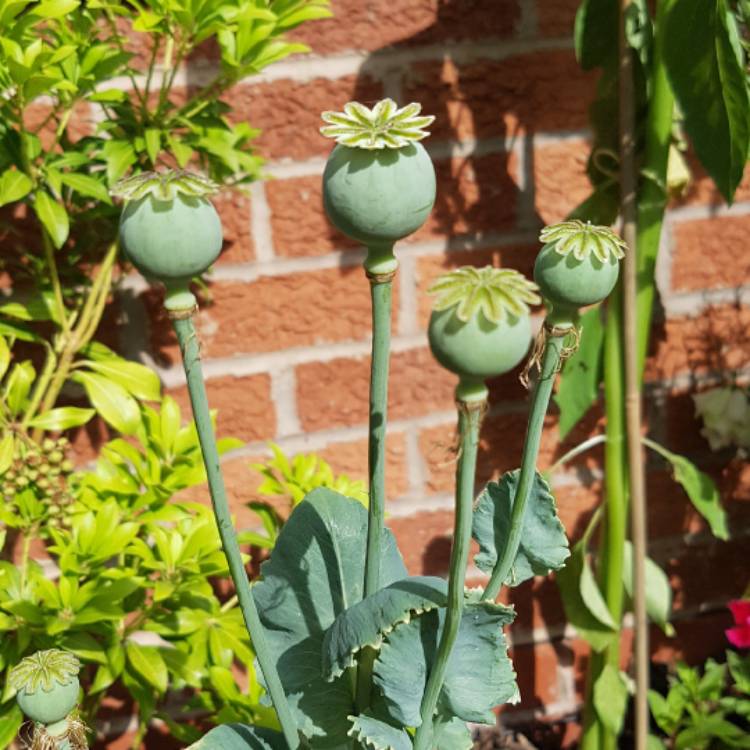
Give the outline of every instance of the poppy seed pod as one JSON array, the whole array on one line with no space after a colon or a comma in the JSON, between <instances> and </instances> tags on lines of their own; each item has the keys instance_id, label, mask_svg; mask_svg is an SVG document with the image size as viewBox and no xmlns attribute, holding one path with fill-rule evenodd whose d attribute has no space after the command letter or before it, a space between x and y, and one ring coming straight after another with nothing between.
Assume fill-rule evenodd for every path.
<instances>
[{"instance_id":1,"label":"poppy seed pod","mask_svg":"<svg viewBox=\"0 0 750 750\"><path fill-rule=\"evenodd\" d=\"M624 242L609 228L573 220L545 227L540 236L540 240L546 243L537 257L534 269L534 278L543 296L558 314L574 316L579 308L600 302L608 296L616 284L619 272L619 261L624 255Z\"/></svg>"},{"instance_id":2,"label":"poppy seed pod","mask_svg":"<svg viewBox=\"0 0 750 750\"><path fill-rule=\"evenodd\" d=\"M144 173L120 182L112 190L113 195L125 198L127 202L121 217L119 232L121 246L127 257L144 276L161 281L168 285L186 285L193 277L204 273L217 258L222 246L222 229L218 214L206 196L216 191L217 187L205 178L182 171L162 173Z\"/></svg>"},{"instance_id":3,"label":"poppy seed pod","mask_svg":"<svg viewBox=\"0 0 750 750\"><path fill-rule=\"evenodd\" d=\"M417 230L425 221L434 204L436 192L435 171L429 155L418 141L429 134L421 129L433 121L433 117L418 116L421 105L411 104L401 109L389 98L380 102L371 110L355 102L347 103L343 113L325 112L322 118L330 124L320 129L323 134L336 139L338 144L329 156L323 176L323 199L326 212L333 224L342 232L356 241L369 246L389 246Z\"/></svg>"}]
</instances>

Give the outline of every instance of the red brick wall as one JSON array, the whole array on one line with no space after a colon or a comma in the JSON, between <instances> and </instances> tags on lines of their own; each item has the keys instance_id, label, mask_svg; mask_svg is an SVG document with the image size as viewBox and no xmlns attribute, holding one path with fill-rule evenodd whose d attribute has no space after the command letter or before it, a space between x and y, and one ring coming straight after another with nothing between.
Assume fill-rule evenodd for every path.
<instances>
[{"instance_id":1,"label":"red brick wall","mask_svg":"<svg viewBox=\"0 0 750 750\"><path fill-rule=\"evenodd\" d=\"M388 512L411 572L445 573L450 545L452 470L447 449L454 435L453 379L435 365L426 347L427 285L442 270L466 263L508 265L531 272L539 226L562 218L586 195L587 113L596 78L579 70L572 49L573 0L333 0L334 19L306 26L295 35L311 45L315 53L279 63L231 93L233 117L263 129L257 146L267 160L268 180L252 185L248 197L226 196L219 201L229 245L211 277L210 298L198 316L211 402L219 411L219 432L245 439L248 446L225 459L227 477L242 524L255 522L243 508L258 482L247 467L273 439L288 451L318 451L339 470L365 478L367 393L370 317L368 284L360 268L363 252L329 225L321 207L320 177L331 143L318 135L319 113L355 98L369 103L387 94L402 103L417 99L437 119L428 143L440 178L437 205L426 225L397 249L401 265L396 289L388 448ZM649 467L649 513L652 555L667 567L675 586L677 637L670 642L654 633L655 656L700 658L723 647L724 601L742 591L748 580L742 526L750 490L748 471L710 453L698 430L688 393L723 378L723 372L750 370L750 257L743 245L750 228L750 185L744 185L733 208L725 208L705 175L698 174L686 197L669 208L657 272L661 301L648 368L648 418L653 437L694 458L720 481L739 540L717 544L657 462ZM539 580L512 591L519 614L512 636L524 702L507 714L507 720L570 715L578 707L586 649L566 625L554 582ZM159 296L132 276L120 301L132 325L123 333L123 350L157 366L170 392L187 405L175 342L159 310ZM490 413L483 430L479 477L484 480L518 464L528 401L515 375L494 383ZM583 457L554 480L561 516L571 537L576 538L601 495L601 456L595 453ZM542 468L567 448L603 427L594 413L560 447L554 410L548 418L541 459ZM187 71L187 80L202 73L202 63Z\"/></svg>"}]
</instances>

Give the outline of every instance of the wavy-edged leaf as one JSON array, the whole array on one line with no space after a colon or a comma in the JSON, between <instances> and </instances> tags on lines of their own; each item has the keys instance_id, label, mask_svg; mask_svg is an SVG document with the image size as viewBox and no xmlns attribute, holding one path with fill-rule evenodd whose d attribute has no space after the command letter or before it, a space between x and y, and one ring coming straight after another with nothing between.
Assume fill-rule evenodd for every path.
<instances>
[{"instance_id":1,"label":"wavy-edged leaf","mask_svg":"<svg viewBox=\"0 0 750 750\"><path fill-rule=\"evenodd\" d=\"M557 573L556 577L561 593L567 619L595 651L602 651L612 640L616 633L616 628L587 559L586 544L585 538L573 547L572 554L565 567Z\"/></svg>"},{"instance_id":2,"label":"wavy-edged leaf","mask_svg":"<svg viewBox=\"0 0 750 750\"><path fill-rule=\"evenodd\" d=\"M644 439L644 444L658 453L671 464L675 480L682 486L696 510L702 515L709 525L713 534L720 539L725 540L729 539L729 533L726 513L721 504L719 491L712 479L684 457L670 451L652 440Z\"/></svg>"},{"instance_id":3,"label":"wavy-edged leaf","mask_svg":"<svg viewBox=\"0 0 750 750\"><path fill-rule=\"evenodd\" d=\"M277 661L280 676L302 732L320 746L333 746L346 743L350 723L347 717L355 712L349 676L345 674L328 683L322 676L321 653L325 632L342 612L362 599L364 575L363 541L366 537L367 511L357 500L345 497L327 488L319 488L312 492L295 508L281 532L269 559L261 567L262 580L253 586L253 590L271 650ZM392 534L387 530L383 539L381 565L381 583L385 586L406 577L407 573Z\"/></svg>"},{"instance_id":4,"label":"wavy-edged leaf","mask_svg":"<svg viewBox=\"0 0 750 750\"><path fill-rule=\"evenodd\" d=\"M545 479L536 471L525 511L521 544L505 584L515 586L536 575L547 575L550 571L562 569L570 553L564 529L557 515L555 500ZM475 558L475 564L483 571L490 574L503 550L510 531L512 507L518 484L519 469L503 475L498 482L488 483L478 500L473 519L472 535L481 549Z\"/></svg>"},{"instance_id":5,"label":"wavy-edged leaf","mask_svg":"<svg viewBox=\"0 0 750 750\"><path fill-rule=\"evenodd\" d=\"M364 647L379 649L385 636L398 624L409 620L414 615L446 605L447 595L447 583L443 578L418 576L397 581L350 607L340 614L326 633L323 643L323 677L329 681L343 674L346 668L355 666L357 653Z\"/></svg>"},{"instance_id":6,"label":"wavy-edged leaf","mask_svg":"<svg viewBox=\"0 0 750 750\"><path fill-rule=\"evenodd\" d=\"M664 61L677 102L684 115L684 126L690 137L698 157L726 200L730 203L742 177L750 143L750 104L740 38L736 23L725 0L681 0L670 5L664 23Z\"/></svg>"},{"instance_id":7,"label":"wavy-edged leaf","mask_svg":"<svg viewBox=\"0 0 750 750\"><path fill-rule=\"evenodd\" d=\"M446 717L439 715L434 719L433 732L433 745L436 750L472 750L474 744L471 732L466 723L455 717Z\"/></svg>"},{"instance_id":8,"label":"wavy-edged leaf","mask_svg":"<svg viewBox=\"0 0 750 750\"><path fill-rule=\"evenodd\" d=\"M348 735L359 742L360 746L377 750L411 750L412 746L411 738L405 730L397 728L385 722L367 715L349 716L352 725Z\"/></svg>"},{"instance_id":9,"label":"wavy-edged leaf","mask_svg":"<svg viewBox=\"0 0 750 750\"><path fill-rule=\"evenodd\" d=\"M486 723L495 723L494 707L517 699L518 692L513 667L507 655L507 647L502 627L511 623L515 615L514 609L492 602L467 600L464 609L455 645L449 659L446 678L438 704L442 713L467 721ZM427 612L399 625L386 637L375 663L373 680L382 693L389 715L404 726L420 726L420 709L427 676L432 666L444 621L446 609Z\"/></svg>"},{"instance_id":10,"label":"wavy-edged leaf","mask_svg":"<svg viewBox=\"0 0 750 750\"><path fill-rule=\"evenodd\" d=\"M219 725L212 729L198 741L190 745L186 750L286 750L287 747L283 737L280 733L271 730L237 723Z\"/></svg>"},{"instance_id":11,"label":"wavy-edged leaf","mask_svg":"<svg viewBox=\"0 0 750 750\"><path fill-rule=\"evenodd\" d=\"M134 434L140 424L140 410L136 401L122 386L101 375L82 371L77 371L70 377L83 385L92 404L106 422L123 434Z\"/></svg>"},{"instance_id":12,"label":"wavy-edged leaf","mask_svg":"<svg viewBox=\"0 0 750 750\"><path fill-rule=\"evenodd\" d=\"M596 307L583 314L580 319L581 340L580 345L574 354L566 361L561 374L558 390L553 399L560 409L560 416L558 426L560 441L564 440L573 428L585 415L598 398L602 374L602 358L604 335L600 308Z\"/></svg>"},{"instance_id":13,"label":"wavy-edged leaf","mask_svg":"<svg viewBox=\"0 0 750 750\"><path fill-rule=\"evenodd\" d=\"M645 562L645 578L646 606L648 617L662 629L667 636L673 636L675 631L669 620L671 615L672 601L672 590L667 576L663 569L648 556ZM626 541L623 553L623 583L628 596L633 597L633 549L631 541Z\"/></svg>"},{"instance_id":14,"label":"wavy-edged leaf","mask_svg":"<svg viewBox=\"0 0 750 750\"><path fill-rule=\"evenodd\" d=\"M31 427L49 431L60 431L83 425L91 419L95 413L96 410L76 407L59 407L42 413L30 420L29 425Z\"/></svg>"}]
</instances>

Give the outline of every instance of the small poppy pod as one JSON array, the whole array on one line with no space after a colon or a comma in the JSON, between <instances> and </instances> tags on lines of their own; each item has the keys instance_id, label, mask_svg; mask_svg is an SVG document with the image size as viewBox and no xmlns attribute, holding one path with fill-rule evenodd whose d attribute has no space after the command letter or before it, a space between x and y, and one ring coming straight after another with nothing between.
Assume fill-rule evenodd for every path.
<instances>
[{"instance_id":1,"label":"small poppy pod","mask_svg":"<svg viewBox=\"0 0 750 750\"><path fill-rule=\"evenodd\" d=\"M609 228L588 224L575 220L545 227L539 238L546 243L538 255L534 267L534 279L544 297L556 312L569 312L573 316L579 308L600 302L610 294L616 283L619 273L619 261L624 255L624 242Z\"/></svg>"},{"instance_id":2,"label":"small poppy pod","mask_svg":"<svg viewBox=\"0 0 750 750\"><path fill-rule=\"evenodd\" d=\"M26 716L33 721L45 725L53 725L66 719L76 706L80 687L77 675L81 665L75 656L67 652L53 649L36 653L22 660L10 673L10 682L17 692L16 699L19 706Z\"/></svg>"},{"instance_id":3,"label":"small poppy pod","mask_svg":"<svg viewBox=\"0 0 750 750\"><path fill-rule=\"evenodd\" d=\"M428 329L429 343L434 356L442 366L458 375L462 380L483 381L510 371L519 364L528 351L531 340L531 329L529 304L538 304L541 300L535 292L536 286L515 270L489 267L478 269L467 265L442 276L428 289L436 298Z\"/></svg>"},{"instance_id":4,"label":"small poppy pod","mask_svg":"<svg viewBox=\"0 0 750 750\"><path fill-rule=\"evenodd\" d=\"M436 193L436 177L431 159L418 140L429 135L421 129L433 121L432 117L419 117L420 105L412 104L400 109L390 98L377 103L372 110L355 102L347 103L343 113L325 112L322 119L331 124L320 129L323 134L336 139L338 143L329 156L323 176L323 199L326 212L333 224L346 235L365 245L390 245L415 231L423 224L433 207Z\"/></svg>"},{"instance_id":5,"label":"small poppy pod","mask_svg":"<svg viewBox=\"0 0 750 750\"><path fill-rule=\"evenodd\" d=\"M112 192L128 201L122 213L119 230L121 246L127 257L144 276L170 284L187 283L192 278L205 272L219 256L223 241L221 224L218 214L206 195L216 191L216 186L204 178L185 172L145 173L117 184Z\"/></svg>"}]
</instances>

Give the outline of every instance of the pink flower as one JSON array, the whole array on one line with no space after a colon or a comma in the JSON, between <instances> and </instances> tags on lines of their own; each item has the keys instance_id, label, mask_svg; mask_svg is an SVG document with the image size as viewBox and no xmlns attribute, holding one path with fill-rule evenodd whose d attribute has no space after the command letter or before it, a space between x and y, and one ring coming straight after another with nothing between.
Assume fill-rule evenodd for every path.
<instances>
[{"instance_id":1,"label":"pink flower","mask_svg":"<svg viewBox=\"0 0 750 750\"><path fill-rule=\"evenodd\" d=\"M733 600L727 605L732 613L736 626L725 631L727 637L731 644L738 648L750 648L750 600Z\"/></svg>"}]
</instances>

